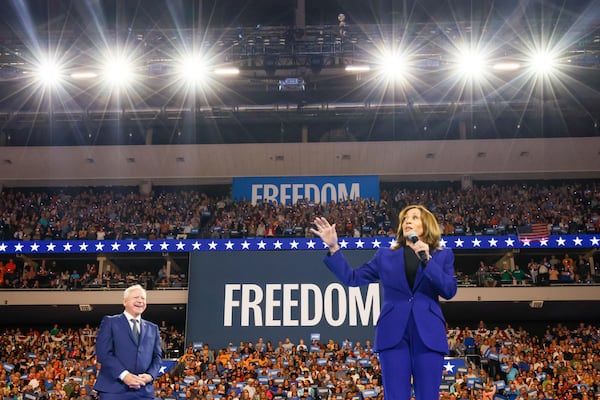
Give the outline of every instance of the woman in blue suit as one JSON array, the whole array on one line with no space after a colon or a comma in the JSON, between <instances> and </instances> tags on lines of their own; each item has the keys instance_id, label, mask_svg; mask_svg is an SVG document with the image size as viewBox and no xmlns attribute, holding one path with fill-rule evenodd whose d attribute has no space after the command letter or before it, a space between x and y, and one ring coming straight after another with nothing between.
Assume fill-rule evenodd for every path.
<instances>
[{"instance_id":1,"label":"woman in blue suit","mask_svg":"<svg viewBox=\"0 0 600 400\"><path fill-rule=\"evenodd\" d=\"M380 281L383 289L383 304L377 324L375 335L375 349L379 354L382 371L385 400L409 400L411 396L411 380L416 400L438 400L442 375L444 356L449 351L444 317L439 302L439 296L450 300L457 292L457 282L454 275L454 255L450 249L440 248L441 231L434 215L422 205L409 205L399 213L399 226L396 237L396 244L390 248L380 249L370 261L355 269L350 266L340 251L335 225L320 217L315 220L312 232L321 238L329 247L329 252L324 262L340 281L347 286L361 286Z\"/></svg>"}]
</instances>

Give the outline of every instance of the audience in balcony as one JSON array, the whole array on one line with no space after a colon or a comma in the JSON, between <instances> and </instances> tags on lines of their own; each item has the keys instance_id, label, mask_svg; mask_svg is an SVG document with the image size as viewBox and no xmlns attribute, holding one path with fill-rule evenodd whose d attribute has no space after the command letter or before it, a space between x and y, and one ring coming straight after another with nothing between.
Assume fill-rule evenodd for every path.
<instances>
[{"instance_id":1,"label":"audience in balcony","mask_svg":"<svg viewBox=\"0 0 600 400\"><path fill-rule=\"evenodd\" d=\"M424 203L434 211L446 235L456 234L515 233L519 229L535 223L547 224L551 233L600 233L600 185L594 181L576 181L567 183L529 184L502 183L474 185L471 189L457 189L452 183L439 184L429 188L416 188L408 184L382 184L379 202L369 199L316 204L310 201L300 201L295 204L251 204L245 201L233 201L220 186L211 194L201 190L181 189L177 187L158 189L146 196L131 188L105 188L35 190L4 188L0 197L0 240L21 240L84 239L95 240L137 238L154 239L158 238L223 237L242 237L305 236L310 234L308 228L316 215L323 215L337 224L339 237L392 235L398 211L408 204Z\"/></svg>"},{"instance_id":2,"label":"audience in balcony","mask_svg":"<svg viewBox=\"0 0 600 400\"><path fill-rule=\"evenodd\" d=\"M468 190L458 189L449 183L433 185L429 188L398 184L382 185L379 202L369 199L319 204L304 200L294 204L254 204L230 199L221 187L215 187L213 194L199 190L172 188L157 190L147 197L131 188L40 189L36 190L5 188L0 197L0 240L63 240L82 238L94 240L133 238L186 238L197 237L228 238L245 237L310 236L309 225L316 215L323 215L336 224L339 237L355 237L379 235L394 235L397 211L409 203L427 203L437 216L445 234L514 233L524 225L541 222L548 225L550 234L555 230L572 233L600 233L600 185L594 181L576 181L567 183L529 184L501 183L475 185ZM13 259L0 259L0 288L51 288L73 290L84 288L117 287L136 281L151 289L184 286L186 279L174 274L168 278L153 271L131 274L132 271L106 272L99 276L95 263L67 269L56 266L56 262L43 263L37 269L30 266L17 266ZM582 283L594 281L595 275L580 254L577 261L567 255L560 259L553 257L546 261L536 260L517 272L507 269L506 279L496 279L498 272L491 267L480 271L480 276L464 276L482 286L493 286L503 283L523 282L536 284L557 283Z\"/></svg>"}]
</instances>

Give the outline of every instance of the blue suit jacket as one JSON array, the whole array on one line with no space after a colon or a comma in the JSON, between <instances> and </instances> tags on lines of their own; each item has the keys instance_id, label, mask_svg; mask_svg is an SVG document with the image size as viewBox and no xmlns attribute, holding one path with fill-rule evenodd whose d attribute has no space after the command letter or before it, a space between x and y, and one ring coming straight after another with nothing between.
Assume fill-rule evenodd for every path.
<instances>
[{"instance_id":1,"label":"blue suit jacket","mask_svg":"<svg viewBox=\"0 0 600 400\"><path fill-rule=\"evenodd\" d=\"M345 286L361 286L380 281L383 293L383 305L378 319L375 336L375 350L380 351L396 347L403 338L410 315L412 314L420 336L427 347L432 350L445 354L449 352L445 320L439 302L439 296L450 300L457 292L457 283L454 273L454 255L450 249L435 250L426 267L419 265L412 291L406 277L404 258L404 248L394 250L387 248L379 250L370 261L355 269L350 266L340 251L326 257L324 261L327 266Z\"/></svg>"},{"instance_id":2,"label":"blue suit jacket","mask_svg":"<svg viewBox=\"0 0 600 400\"><path fill-rule=\"evenodd\" d=\"M160 369L162 361L162 352L158 325L142 319L138 344L136 345L129 322L124 314L120 314L112 316L105 316L102 321L96 339L96 354L101 366L95 386L95 391L117 394L135 392L119 379L119 375L125 370L135 374L147 373L156 378ZM154 398L153 381L138 390L139 398Z\"/></svg>"}]
</instances>

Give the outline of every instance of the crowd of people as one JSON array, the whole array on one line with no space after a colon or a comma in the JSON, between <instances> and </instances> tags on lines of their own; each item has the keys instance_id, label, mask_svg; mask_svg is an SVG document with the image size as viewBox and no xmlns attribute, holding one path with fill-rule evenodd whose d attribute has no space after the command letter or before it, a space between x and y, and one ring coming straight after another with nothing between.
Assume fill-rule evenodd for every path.
<instances>
[{"instance_id":1,"label":"crowd of people","mask_svg":"<svg viewBox=\"0 0 600 400\"><path fill-rule=\"evenodd\" d=\"M4 400L26 400L30 399L49 400L67 399L86 400L97 399L97 395L93 389L98 369L95 350L95 344L98 327L87 324L81 327L63 327L55 324L45 329L31 328L4 328L0 335L0 398ZM176 354L185 348L183 329L173 326L169 326L163 321L160 325L162 347L164 354Z\"/></svg>"},{"instance_id":2,"label":"crowd of people","mask_svg":"<svg viewBox=\"0 0 600 400\"><path fill-rule=\"evenodd\" d=\"M500 232L511 233L535 223L542 223L564 233L600 232L600 186L597 181L575 181L563 183L542 183L519 184L504 182L488 184L476 184L465 190L452 183L432 184L426 187L407 184L387 184L381 186L379 201L363 199L317 204L307 200L293 204L251 203L230 197L230 188L219 187L201 189L172 187L158 188L146 195L131 187L117 188L30 189L4 188L0 197L0 240L18 240L87 239L94 240L130 238L253 237L283 236L287 235L310 236L310 226L316 215L322 215L335 223L340 237L356 236L393 235L398 211L408 204L424 204L434 212L446 235L484 233L488 228Z\"/></svg>"},{"instance_id":3,"label":"crowd of people","mask_svg":"<svg viewBox=\"0 0 600 400\"><path fill-rule=\"evenodd\" d=\"M408 204L424 203L435 213L444 235L485 233L489 228L498 233L516 233L519 229L535 223L545 223L549 229L567 233L600 233L600 185L595 180L562 183L532 184L499 183L474 185L468 189L457 188L451 183L433 184L429 187L401 184L382 185L379 200L367 199L319 204L304 200L293 204L250 203L231 199L228 194L230 188L217 186L211 189L167 188L144 195L132 188L82 188L47 190L4 188L0 197L0 240L60 240L78 239L103 240L133 238L187 238L198 237L217 238L294 236L311 237L310 226L316 216L323 216L336 225L338 237L395 236L398 210ZM152 266L150 271L99 271L96 262L86 262L76 267L65 268L54 260L35 265L20 263L6 255L0 262L0 288L46 288L72 290L88 287L124 287L137 282L148 288L186 286L185 275L160 275L160 266ZM567 255L560 260L548 253L547 257L508 267L484 264L476 271L461 271L466 283L482 286L497 286L511 284L591 283L597 280L597 271L579 254L575 260Z\"/></svg>"},{"instance_id":4,"label":"crowd of people","mask_svg":"<svg viewBox=\"0 0 600 400\"><path fill-rule=\"evenodd\" d=\"M180 273L169 273L165 264L150 265L143 271L128 270L124 267L120 270L104 271L101 275L95 262L82 263L81 267L70 269L46 258L42 258L35 266L29 262L9 256L6 260L0 259L0 289L48 289L69 291L87 289L121 289L138 283L148 290L187 287L187 270ZM594 284L600 281L600 266L597 262L592 265L589 259L580 254L575 259L566 252L530 259L526 266L522 267L517 263L510 267L506 261L487 265L482 259L476 271L464 271L461 265L455 266L459 284L465 286L494 287L519 285L542 286L557 284Z\"/></svg>"},{"instance_id":5,"label":"crowd of people","mask_svg":"<svg viewBox=\"0 0 600 400\"><path fill-rule=\"evenodd\" d=\"M138 283L148 290L187 287L187 273L169 273L165 264L153 266L149 265L145 271L135 271L126 268L107 270L100 274L96 262L82 263L81 267L71 269L58 264L56 260L49 261L43 257L39 263L35 263L10 257L5 261L0 259L0 289L39 289L64 290L68 291L86 289L121 289Z\"/></svg>"},{"instance_id":6,"label":"crowd of people","mask_svg":"<svg viewBox=\"0 0 600 400\"><path fill-rule=\"evenodd\" d=\"M228 400L249 399L254 400L273 399L316 400L383 399L380 365L369 341L362 343L348 339L340 343L327 338L323 341L283 338L274 342L261 338L213 349L208 343L199 345L185 344L181 330L166 325L160 324L163 351L178 349L180 355L169 370L154 380L155 397L159 399L219 399ZM600 396L600 327L586 323L569 326L559 323L548 325L544 333L536 334L522 327L514 328L510 325L489 327L482 320L477 327L449 327L447 333L451 358L464 361L464 365L455 369L445 368L440 386L440 400L475 400L496 398L522 400L594 399ZM65 399L88 400L97 398L94 388L98 368L94 346L97 327L63 328L56 325L43 331L34 330L6 329L0 337L0 357L3 367L0 371L0 392L3 399Z\"/></svg>"},{"instance_id":7,"label":"crowd of people","mask_svg":"<svg viewBox=\"0 0 600 400\"><path fill-rule=\"evenodd\" d=\"M0 198L0 240L42 240L152 238L310 236L310 225L316 216L323 216L336 225L340 238L395 234L397 212L408 204L426 204L435 214L444 234L477 234L489 229L510 234L529 224L542 223L566 233L600 233L600 186L594 180L545 185L505 183L478 185L464 190L447 183L428 188L399 185L382 186L380 200L364 199L323 204L301 201L295 204L254 204L230 198L228 194L189 189L164 189L145 196L130 188L113 189L33 190L4 189ZM154 381L157 399L320 399L325 400L383 398L378 358L368 343L305 343L299 337L297 345L288 338L274 343L260 339L216 349L204 344L200 349L185 343L182 330L161 325L164 352L181 351L176 367ZM550 326L544 335L535 335L522 328L487 328L483 322L476 328L447 329L451 355L466 360L466 367L447 378L447 389L440 390L440 399L489 399L501 395L508 399L590 399L600 394L600 327L584 324L572 328L559 324ZM94 342L97 328L85 328L7 329L0 338L0 383L3 399L95 399L93 387L97 370ZM85 287L125 287L138 282L147 288L186 285L184 276L167 273L164 264L147 271L100 272L93 262L72 270L60 267L54 260L43 260L38 266L11 258L0 260L1 286L5 288L48 288L75 290ZM567 253L531 261L525 266L489 266L483 262L471 279L481 286L530 283L543 285L558 282L590 283L596 275L585 258L572 259Z\"/></svg>"},{"instance_id":8,"label":"crowd of people","mask_svg":"<svg viewBox=\"0 0 600 400\"><path fill-rule=\"evenodd\" d=\"M475 273L466 278L481 287L496 287L504 285L528 285L545 286L555 284L566 284L570 283L589 284L597 282L600 274L598 265L590 263L589 259L582 254L578 255L576 260L566 251L559 257L555 254L538 258L531 258L528 262L526 267L521 267L517 262L512 269L505 260L497 265L486 265L485 261L480 261L479 267Z\"/></svg>"}]
</instances>

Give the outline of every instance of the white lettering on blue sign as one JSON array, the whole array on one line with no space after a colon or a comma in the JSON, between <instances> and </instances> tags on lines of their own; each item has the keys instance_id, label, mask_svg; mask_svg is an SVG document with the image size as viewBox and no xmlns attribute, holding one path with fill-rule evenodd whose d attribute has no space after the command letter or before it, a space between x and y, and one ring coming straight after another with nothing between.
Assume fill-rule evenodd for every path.
<instances>
[{"instance_id":1,"label":"white lettering on blue sign","mask_svg":"<svg viewBox=\"0 0 600 400\"><path fill-rule=\"evenodd\" d=\"M254 204L262 202L282 204L290 203L294 204L301 200L308 199L318 203L326 203L332 201L336 201L355 200L361 198L361 190L360 183L356 182L349 185L345 183L326 183L319 187L317 184L291 184L287 183L279 184L251 184L251 202Z\"/></svg>"},{"instance_id":2,"label":"white lettering on blue sign","mask_svg":"<svg viewBox=\"0 0 600 400\"><path fill-rule=\"evenodd\" d=\"M380 310L380 298L379 285L375 283L368 286L364 297L359 287L345 287L338 283L332 283L323 290L315 284L287 284L273 283L262 286L255 284L226 284L224 294L224 305L223 322L224 326L287 327L305 327L316 326L323 322L335 327L344 325L353 326L374 326L379 316ZM300 319L294 319L295 314Z\"/></svg>"}]
</instances>

